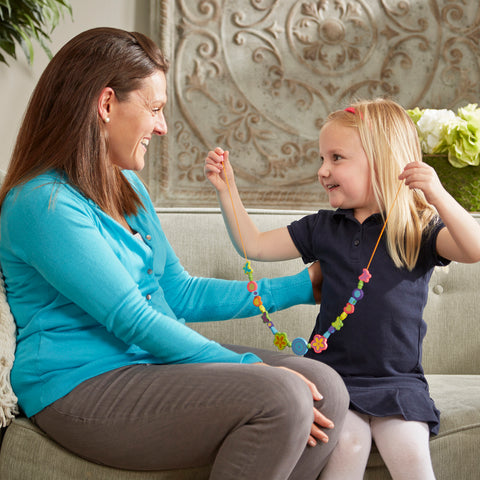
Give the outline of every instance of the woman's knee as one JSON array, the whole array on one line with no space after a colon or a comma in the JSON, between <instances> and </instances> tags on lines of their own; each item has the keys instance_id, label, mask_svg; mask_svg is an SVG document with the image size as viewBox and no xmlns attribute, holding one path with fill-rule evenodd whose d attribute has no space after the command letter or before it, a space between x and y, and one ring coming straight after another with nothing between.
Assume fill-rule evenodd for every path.
<instances>
[{"instance_id":1,"label":"woman's knee","mask_svg":"<svg viewBox=\"0 0 480 480\"><path fill-rule=\"evenodd\" d=\"M323 398L320 402L316 402L316 407L336 424L341 425L349 407L349 395L342 378L336 371L324 363L314 360L306 358L292 358L292 367L303 374L316 385Z\"/></svg>"},{"instance_id":2,"label":"woman's knee","mask_svg":"<svg viewBox=\"0 0 480 480\"><path fill-rule=\"evenodd\" d=\"M319 378L317 385L321 392L324 398L325 408L343 416L345 416L349 408L350 398L344 382L340 375L334 370L328 366L319 362L315 362L320 364L322 367L317 374Z\"/></svg>"},{"instance_id":3,"label":"woman's knee","mask_svg":"<svg viewBox=\"0 0 480 480\"><path fill-rule=\"evenodd\" d=\"M313 422L313 398L310 390L305 381L293 372L284 369L273 367L265 367L269 369L269 374L262 381L259 392L262 399L263 404L262 408L269 412L277 418L279 423L282 423L287 430L292 430L299 429L305 432L309 433Z\"/></svg>"}]
</instances>

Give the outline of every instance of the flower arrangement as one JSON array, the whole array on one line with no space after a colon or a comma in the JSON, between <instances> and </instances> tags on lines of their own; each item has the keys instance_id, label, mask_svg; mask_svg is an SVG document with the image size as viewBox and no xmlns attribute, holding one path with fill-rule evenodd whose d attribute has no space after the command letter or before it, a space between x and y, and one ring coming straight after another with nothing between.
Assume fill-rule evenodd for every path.
<instances>
[{"instance_id":1,"label":"flower arrangement","mask_svg":"<svg viewBox=\"0 0 480 480\"><path fill-rule=\"evenodd\" d=\"M442 109L424 109L416 108L406 111L416 125L423 154L423 160L435 169L443 185L458 202L467 210L471 212L480 212L480 170L473 167L480 166L480 108L477 108L477 104L471 104L459 109L456 114L452 110Z\"/></svg>"},{"instance_id":2,"label":"flower arrangement","mask_svg":"<svg viewBox=\"0 0 480 480\"><path fill-rule=\"evenodd\" d=\"M477 108L477 104L470 104L462 108L459 108L456 115L452 110L442 109L421 109L417 107L406 111L416 125L423 153L427 155L447 155L448 161L453 167L480 166L480 108Z\"/></svg>"}]
</instances>

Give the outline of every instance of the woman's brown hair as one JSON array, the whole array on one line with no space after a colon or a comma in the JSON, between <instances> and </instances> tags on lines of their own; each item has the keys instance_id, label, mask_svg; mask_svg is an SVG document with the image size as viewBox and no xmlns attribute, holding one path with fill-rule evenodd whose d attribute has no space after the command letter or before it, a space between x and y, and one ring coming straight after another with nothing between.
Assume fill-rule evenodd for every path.
<instances>
[{"instance_id":1,"label":"woman's brown hair","mask_svg":"<svg viewBox=\"0 0 480 480\"><path fill-rule=\"evenodd\" d=\"M107 213L114 216L135 214L142 202L119 169L108 160L108 139L105 133L103 122L98 113L97 103L102 89L112 87L119 102L126 100L131 92L140 88L144 79L159 71L167 72L169 64L160 50L152 40L140 33L111 28L96 28L84 32L70 40L52 59L43 73L32 95L20 129L5 179L0 192L0 207L9 190L51 169L65 173L67 182L96 203Z\"/></svg>"}]
</instances>

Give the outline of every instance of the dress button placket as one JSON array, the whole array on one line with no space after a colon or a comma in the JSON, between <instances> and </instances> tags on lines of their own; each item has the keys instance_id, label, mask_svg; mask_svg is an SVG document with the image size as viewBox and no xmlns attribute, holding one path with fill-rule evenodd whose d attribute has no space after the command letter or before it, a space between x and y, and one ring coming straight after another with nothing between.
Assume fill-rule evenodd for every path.
<instances>
[{"instance_id":1,"label":"dress button placket","mask_svg":"<svg viewBox=\"0 0 480 480\"><path fill-rule=\"evenodd\" d=\"M360 261L361 248L362 228L360 227L353 235L353 237L351 241L350 254L351 261L356 262Z\"/></svg>"}]
</instances>

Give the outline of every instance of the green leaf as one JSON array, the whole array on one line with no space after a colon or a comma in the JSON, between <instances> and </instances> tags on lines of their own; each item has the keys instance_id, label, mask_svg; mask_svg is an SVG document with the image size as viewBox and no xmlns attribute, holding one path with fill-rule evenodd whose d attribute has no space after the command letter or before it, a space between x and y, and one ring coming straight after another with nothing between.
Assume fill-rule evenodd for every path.
<instances>
[{"instance_id":1,"label":"green leaf","mask_svg":"<svg viewBox=\"0 0 480 480\"><path fill-rule=\"evenodd\" d=\"M423 110L419 109L419 107L415 107L414 109L408 110L407 111L408 114L414 123L416 124L423 114Z\"/></svg>"},{"instance_id":2,"label":"green leaf","mask_svg":"<svg viewBox=\"0 0 480 480\"><path fill-rule=\"evenodd\" d=\"M0 40L0 49L4 50L8 55L13 57L14 59L15 57L15 44L13 41L5 40Z\"/></svg>"},{"instance_id":3,"label":"green leaf","mask_svg":"<svg viewBox=\"0 0 480 480\"><path fill-rule=\"evenodd\" d=\"M9 17L11 14L11 8L10 1L8 0L0 0L0 7L2 11L2 21L4 18L3 13L3 9L6 9Z\"/></svg>"},{"instance_id":4,"label":"green leaf","mask_svg":"<svg viewBox=\"0 0 480 480\"><path fill-rule=\"evenodd\" d=\"M14 27L20 35L22 37L22 41L20 42L22 49L23 49L29 63L32 63L34 55L34 50L33 45L30 39L26 33L18 27L14 25Z\"/></svg>"},{"instance_id":5,"label":"green leaf","mask_svg":"<svg viewBox=\"0 0 480 480\"><path fill-rule=\"evenodd\" d=\"M0 0L0 50L15 59L15 45L19 44L22 48L29 63L33 62L34 49L32 40L36 40L51 59L52 54L47 44L50 42L50 35L63 17L66 10L72 17L72 8L67 0ZM5 57L2 55L0 62L6 63Z\"/></svg>"}]
</instances>

